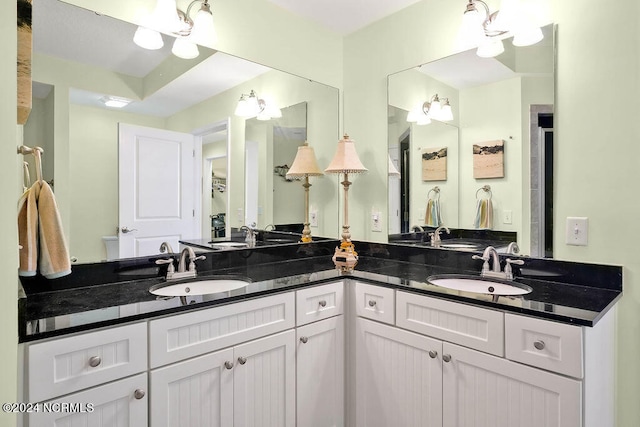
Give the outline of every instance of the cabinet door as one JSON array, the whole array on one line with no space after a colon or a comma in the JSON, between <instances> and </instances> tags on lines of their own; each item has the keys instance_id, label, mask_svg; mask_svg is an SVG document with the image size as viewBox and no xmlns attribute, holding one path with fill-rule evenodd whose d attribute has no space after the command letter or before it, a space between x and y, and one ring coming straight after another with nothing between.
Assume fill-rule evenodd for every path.
<instances>
[{"instance_id":1,"label":"cabinet door","mask_svg":"<svg viewBox=\"0 0 640 427\"><path fill-rule=\"evenodd\" d=\"M442 426L442 365L441 358L442 342L423 336L396 328L364 319L358 317L356 324L356 411L357 425L363 427L378 427L400 426L407 427Z\"/></svg>"},{"instance_id":2,"label":"cabinet door","mask_svg":"<svg viewBox=\"0 0 640 427\"><path fill-rule=\"evenodd\" d=\"M344 316L337 316L298 328L296 332L297 336L297 427L335 427L344 425Z\"/></svg>"},{"instance_id":3,"label":"cabinet door","mask_svg":"<svg viewBox=\"0 0 640 427\"><path fill-rule=\"evenodd\" d=\"M103 427L138 427L147 425L147 398L146 394L147 382L147 374L145 373L93 388L58 399L46 402L40 406L40 412L28 414L28 423L29 427L80 426Z\"/></svg>"},{"instance_id":4,"label":"cabinet door","mask_svg":"<svg viewBox=\"0 0 640 427\"><path fill-rule=\"evenodd\" d=\"M233 425L233 370L235 366L233 358L233 349L227 349L218 352L212 353L151 371L150 382L151 393L150 408L151 426L156 427L170 427L174 426L191 427L225 427Z\"/></svg>"},{"instance_id":5,"label":"cabinet door","mask_svg":"<svg viewBox=\"0 0 640 427\"><path fill-rule=\"evenodd\" d=\"M233 426L238 427L251 426L274 427L294 427L296 406L295 401L295 330L291 330L246 343L234 348L234 419Z\"/></svg>"},{"instance_id":6,"label":"cabinet door","mask_svg":"<svg viewBox=\"0 0 640 427\"><path fill-rule=\"evenodd\" d=\"M581 427L581 382L534 368L444 342L443 347L443 371L444 427Z\"/></svg>"}]
</instances>

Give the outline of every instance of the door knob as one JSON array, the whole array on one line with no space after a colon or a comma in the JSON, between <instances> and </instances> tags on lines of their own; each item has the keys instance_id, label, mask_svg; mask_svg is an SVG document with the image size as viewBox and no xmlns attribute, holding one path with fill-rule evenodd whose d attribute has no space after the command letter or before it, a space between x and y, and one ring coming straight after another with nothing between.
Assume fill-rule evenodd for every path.
<instances>
[{"instance_id":1,"label":"door knob","mask_svg":"<svg viewBox=\"0 0 640 427\"><path fill-rule=\"evenodd\" d=\"M126 226L121 228L121 232L125 234L132 232L137 231L137 229L130 229Z\"/></svg>"}]
</instances>

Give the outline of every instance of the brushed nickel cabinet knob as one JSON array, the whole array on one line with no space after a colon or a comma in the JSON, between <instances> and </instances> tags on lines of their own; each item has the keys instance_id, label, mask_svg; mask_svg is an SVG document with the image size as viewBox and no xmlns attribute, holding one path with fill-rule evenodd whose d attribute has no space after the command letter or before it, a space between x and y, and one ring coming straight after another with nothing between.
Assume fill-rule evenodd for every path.
<instances>
[{"instance_id":1,"label":"brushed nickel cabinet knob","mask_svg":"<svg viewBox=\"0 0 640 427\"><path fill-rule=\"evenodd\" d=\"M134 395L135 399L139 400L143 398L144 398L145 394L146 394L144 390L140 389L136 389L134 392Z\"/></svg>"},{"instance_id":2,"label":"brushed nickel cabinet knob","mask_svg":"<svg viewBox=\"0 0 640 427\"><path fill-rule=\"evenodd\" d=\"M89 359L89 366L94 367L96 367L100 365L101 363L101 357L97 356L94 356Z\"/></svg>"},{"instance_id":3,"label":"brushed nickel cabinet knob","mask_svg":"<svg viewBox=\"0 0 640 427\"><path fill-rule=\"evenodd\" d=\"M535 349L539 350L543 350L545 348L545 344L544 341L540 340L536 341L535 340L534 345Z\"/></svg>"}]
</instances>

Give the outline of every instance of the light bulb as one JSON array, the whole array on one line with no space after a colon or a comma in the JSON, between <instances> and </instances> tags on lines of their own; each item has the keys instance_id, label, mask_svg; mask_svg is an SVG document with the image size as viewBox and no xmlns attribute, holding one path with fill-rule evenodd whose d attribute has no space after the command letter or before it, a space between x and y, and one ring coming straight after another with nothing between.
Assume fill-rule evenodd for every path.
<instances>
[{"instance_id":1,"label":"light bulb","mask_svg":"<svg viewBox=\"0 0 640 427\"><path fill-rule=\"evenodd\" d=\"M243 94L238 102L236 109L234 113L236 116L243 117L247 117L251 116L249 109L249 106L245 96Z\"/></svg>"},{"instance_id":2,"label":"light bulb","mask_svg":"<svg viewBox=\"0 0 640 427\"><path fill-rule=\"evenodd\" d=\"M513 45L521 47L524 46L529 46L537 43L544 38L542 31L539 27L530 27L518 30L514 35L513 41Z\"/></svg>"},{"instance_id":3,"label":"light bulb","mask_svg":"<svg viewBox=\"0 0 640 427\"><path fill-rule=\"evenodd\" d=\"M440 113L438 120L445 122L453 120L453 116L452 109L447 99L442 107Z\"/></svg>"},{"instance_id":4,"label":"light bulb","mask_svg":"<svg viewBox=\"0 0 640 427\"><path fill-rule=\"evenodd\" d=\"M250 116L256 116L260 113L261 109L259 104L258 99L254 91L252 90L249 95L247 99L248 111L250 114Z\"/></svg>"},{"instance_id":5,"label":"light bulb","mask_svg":"<svg viewBox=\"0 0 640 427\"><path fill-rule=\"evenodd\" d=\"M504 52L504 46L502 40L496 38L492 39L488 37L486 41L478 47L476 54L480 57L487 58L491 58L499 55Z\"/></svg>"},{"instance_id":6,"label":"light bulb","mask_svg":"<svg viewBox=\"0 0 640 427\"><path fill-rule=\"evenodd\" d=\"M195 58L199 55L199 51L197 45L191 41L186 37L177 37L173 44L172 51L173 54L180 58L187 59L191 59Z\"/></svg>"},{"instance_id":7,"label":"light bulb","mask_svg":"<svg viewBox=\"0 0 640 427\"><path fill-rule=\"evenodd\" d=\"M203 3L201 9L196 14L193 20L193 26L191 34L195 42L207 46L214 46L217 42L217 35L214 24L212 13L208 4Z\"/></svg>"},{"instance_id":8,"label":"light bulb","mask_svg":"<svg viewBox=\"0 0 640 427\"><path fill-rule=\"evenodd\" d=\"M156 50L162 48L164 44L162 37L160 33L154 30L145 27L139 26L135 32L133 40L135 44L143 48L150 50Z\"/></svg>"},{"instance_id":9,"label":"light bulb","mask_svg":"<svg viewBox=\"0 0 640 427\"><path fill-rule=\"evenodd\" d=\"M427 125L431 123L431 119L426 115L423 113L422 113L420 118L419 116L416 122L417 125Z\"/></svg>"},{"instance_id":10,"label":"light bulb","mask_svg":"<svg viewBox=\"0 0 640 427\"><path fill-rule=\"evenodd\" d=\"M485 35L483 25L483 17L480 12L476 9L474 5L470 3L467 7L467 11L463 15L461 27L458 36L458 48L464 50L478 46Z\"/></svg>"},{"instance_id":11,"label":"light bulb","mask_svg":"<svg viewBox=\"0 0 640 427\"><path fill-rule=\"evenodd\" d=\"M157 0L156 7L153 13L153 19L157 27L172 33L180 30L180 21L177 10L176 0Z\"/></svg>"}]
</instances>

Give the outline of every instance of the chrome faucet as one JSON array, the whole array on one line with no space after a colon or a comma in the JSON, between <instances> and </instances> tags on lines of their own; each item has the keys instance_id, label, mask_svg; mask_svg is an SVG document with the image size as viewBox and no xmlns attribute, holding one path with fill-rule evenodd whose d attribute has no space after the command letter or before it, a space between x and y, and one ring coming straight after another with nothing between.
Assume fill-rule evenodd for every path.
<instances>
[{"instance_id":1,"label":"chrome faucet","mask_svg":"<svg viewBox=\"0 0 640 427\"><path fill-rule=\"evenodd\" d=\"M174 262L174 258L162 259L156 260L156 264L160 265L163 264L168 264L166 280L188 278L194 278L197 274L195 262L197 260L202 260L206 258L204 255L196 256L195 252L190 246L186 246L180 253L178 261L178 272L175 271ZM189 260L189 265L187 270L186 260L188 256Z\"/></svg>"},{"instance_id":2,"label":"chrome faucet","mask_svg":"<svg viewBox=\"0 0 640 427\"><path fill-rule=\"evenodd\" d=\"M515 242L510 242L506 250L506 253L509 254L518 254L520 250L518 244Z\"/></svg>"},{"instance_id":3,"label":"chrome faucet","mask_svg":"<svg viewBox=\"0 0 640 427\"><path fill-rule=\"evenodd\" d=\"M251 247L255 246L257 230L255 229L256 225L254 221L250 226L244 225L240 228L241 231L245 231L245 242L249 244L250 248Z\"/></svg>"},{"instance_id":4,"label":"chrome faucet","mask_svg":"<svg viewBox=\"0 0 640 427\"><path fill-rule=\"evenodd\" d=\"M484 261L483 266L481 272L481 277L496 277L500 278L501 273L501 269L500 260L498 254L496 250L493 246L487 246L484 251L482 256L476 255L471 256L474 259L480 259ZM489 260L492 264L492 268L489 267Z\"/></svg>"},{"instance_id":5,"label":"chrome faucet","mask_svg":"<svg viewBox=\"0 0 640 427\"><path fill-rule=\"evenodd\" d=\"M422 233L425 231L423 227L419 225L415 225L411 227L411 231L418 231Z\"/></svg>"},{"instance_id":6,"label":"chrome faucet","mask_svg":"<svg viewBox=\"0 0 640 427\"><path fill-rule=\"evenodd\" d=\"M513 280L514 277L511 264L521 265L525 264L523 260L506 259L505 270L501 271L500 259L496 250L492 245L485 248L482 256L476 255L471 256L474 259L480 259L484 261L481 273L481 277L490 277L508 280ZM491 261L492 265L490 269L489 265L489 261Z\"/></svg>"},{"instance_id":7,"label":"chrome faucet","mask_svg":"<svg viewBox=\"0 0 640 427\"><path fill-rule=\"evenodd\" d=\"M171 246L168 242L164 241L166 242L162 242L159 249L160 253L164 253L173 254L174 252Z\"/></svg>"},{"instance_id":8,"label":"chrome faucet","mask_svg":"<svg viewBox=\"0 0 640 427\"><path fill-rule=\"evenodd\" d=\"M440 245L441 241L440 234L444 228L447 234L450 234L450 231L446 226L442 225L437 228L434 232L429 234L431 239L430 238L431 245L436 247Z\"/></svg>"}]
</instances>

